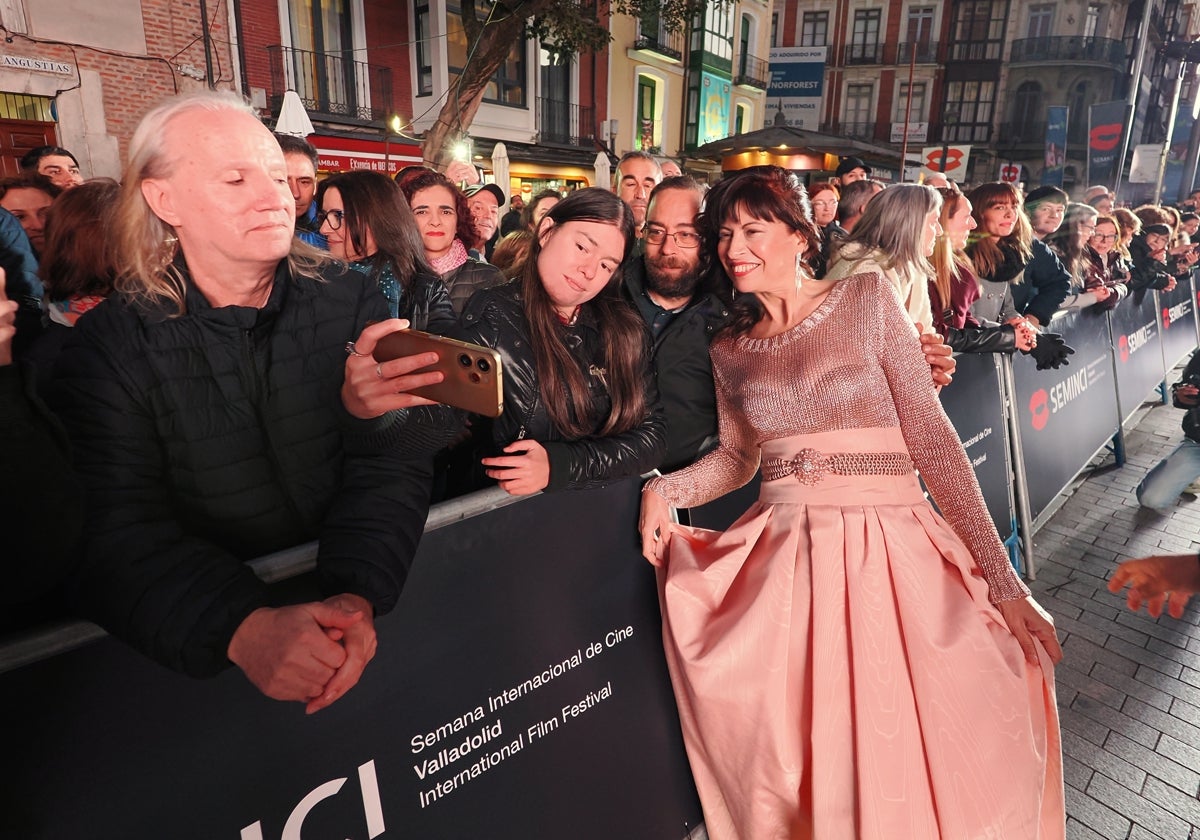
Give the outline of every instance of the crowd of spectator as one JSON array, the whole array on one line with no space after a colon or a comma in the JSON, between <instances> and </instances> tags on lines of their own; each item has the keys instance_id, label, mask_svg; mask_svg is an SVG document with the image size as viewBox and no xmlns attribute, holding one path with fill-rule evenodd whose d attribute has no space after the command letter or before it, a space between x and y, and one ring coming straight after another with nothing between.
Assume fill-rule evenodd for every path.
<instances>
[{"instance_id":1,"label":"crowd of spectator","mask_svg":"<svg viewBox=\"0 0 1200 840\"><path fill-rule=\"evenodd\" d=\"M131 142L123 180L83 179L77 160L65 149L44 146L25 155L22 174L0 180L0 395L15 449L5 462L5 535L22 573L6 596L9 627L22 624L47 600L98 623L166 666L199 676L236 664L267 695L321 709L351 689L375 651L373 619L396 604L431 501L495 484L513 494L573 488L690 463L716 445L718 429L708 345L730 322L734 289L698 222L707 186L648 153L630 152L619 161L612 186L506 195L507 184L461 184L425 165L395 175L358 171L319 177L316 150L302 138L272 135L239 98L212 92L171 99L147 114ZM1049 327L1059 307L1111 306L1186 281L1196 259L1197 215L1164 207L1115 208L1106 189L1075 203L1057 187L1022 192L1009 184L885 186L859 158L845 158L833 177L809 184L812 220L820 234L796 265L797 281L872 271L889 280L916 324L935 383L949 384L952 352L1027 352L1044 368L1065 364L1071 351ZM439 379L428 353L379 363L371 355L381 337L406 326L495 348L503 360L504 412L493 421L435 404L412 392ZM251 574L244 560L316 538L320 543L318 570L306 585L283 595Z\"/></svg>"}]
</instances>

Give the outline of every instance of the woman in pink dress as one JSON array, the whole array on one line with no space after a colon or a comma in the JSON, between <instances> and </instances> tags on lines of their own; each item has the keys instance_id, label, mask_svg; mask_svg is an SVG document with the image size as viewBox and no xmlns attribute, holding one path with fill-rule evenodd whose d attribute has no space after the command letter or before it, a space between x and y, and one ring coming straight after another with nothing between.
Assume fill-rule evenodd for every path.
<instances>
[{"instance_id":1,"label":"woman in pink dress","mask_svg":"<svg viewBox=\"0 0 1200 840\"><path fill-rule=\"evenodd\" d=\"M803 188L794 176L776 167L757 167L717 185L707 196L701 231L738 292L732 324L710 347L719 409L720 446L691 467L651 481L642 496L642 550L660 571L665 646L689 756L712 840L999 838L1064 838L1065 820L1053 666L1062 656L1052 624L1014 572L987 512L969 462L937 398L913 327L889 282L874 272L815 282L805 261L818 242ZM744 484L762 467L761 498L724 534L672 525L669 506L694 507ZM920 472L948 522L935 513L923 496L914 467Z\"/></svg>"}]
</instances>

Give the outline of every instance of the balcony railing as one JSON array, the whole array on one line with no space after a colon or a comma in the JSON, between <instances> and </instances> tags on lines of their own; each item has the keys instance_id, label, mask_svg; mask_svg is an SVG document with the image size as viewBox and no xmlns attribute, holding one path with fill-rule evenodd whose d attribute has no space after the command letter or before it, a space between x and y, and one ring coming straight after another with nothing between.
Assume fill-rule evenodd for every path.
<instances>
[{"instance_id":1,"label":"balcony railing","mask_svg":"<svg viewBox=\"0 0 1200 840\"><path fill-rule=\"evenodd\" d=\"M949 45L947 56L947 61L960 62L1000 61L1003 43L999 41L956 41Z\"/></svg>"},{"instance_id":2,"label":"balcony railing","mask_svg":"<svg viewBox=\"0 0 1200 840\"><path fill-rule=\"evenodd\" d=\"M681 30L674 32L667 31L660 22L648 24L644 22L639 23L638 35L634 45L634 50L645 50L676 61L681 61L686 43L685 33Z\"/></svg>"},{"instance_id":3,"label":"balcony railing","mask_svg":"<svg viewBox=\"0 0 1200 840\"><path fill-rule=\"evenodd\" d=\"M272 83L271 102L273 109L278 109L284 92L289 89L295 90L312 117L364 123L383 121L393 111L392 72L390 68L353 60L338 54L314 52L276 45L267 47L270 62Z\"/></svg>"},{"instance_id":4,"label":"balcony railing","mask_svg":"<svg viewBox=\"0 0 1200 840\"><path fill-rule=\"evenodd\" d=\"M926 64L937 63L937 53L938 47L937 43L925 42L903 43L895 45L895 56L892 64L905 65L914 62L920 64Z\"/></svg>"},{"instance_id":5,"label":"balcony railing","mask_svg":"<svg viewBox=\"0 0 1200 840\"><path fill-rule=\"evenodd\" d=\"M747 54L743 54L740 59L737 71L734 76L733 81L734 85L741 85L766 90L770 79L769 63L763 59Z\"/></svg>"},{"instance_id":6,"label":"balcony railing","mask_svg":"<svg viewBox=\"0 0 1200 840\"><path fill-rule=\"evenodd\" d=\"M537 124L540 143L563 145L593 147L595 136L594 108L590 106L583 106L560 100L538 97L537 102Z\"/></svg>"},{"instance_id":7,"label":"balcony railing","mask_svg":"<svg viewBox=\"0 0 1200 840\"><path fill-rule=\"evenodd\" d=\"M846 46L845 55L845 64L850 65L879 64L881 60L881 45L877 43L871 44L853 43Z\"/></svg>"},{"instance_id":8,"label":"balcony railing","mask_svg":"<svg viewBox=\"0 0 1200 840\"><path fill-rule=\"evenodd\" d=\"M1113 67L1123 67L1126 57L1124 44L1118 40L1103 38L1087 38L1079 36L1060 36L1014 40L1010 58L1010 62L1094 62Z\"/></svg>"}]
</instances>

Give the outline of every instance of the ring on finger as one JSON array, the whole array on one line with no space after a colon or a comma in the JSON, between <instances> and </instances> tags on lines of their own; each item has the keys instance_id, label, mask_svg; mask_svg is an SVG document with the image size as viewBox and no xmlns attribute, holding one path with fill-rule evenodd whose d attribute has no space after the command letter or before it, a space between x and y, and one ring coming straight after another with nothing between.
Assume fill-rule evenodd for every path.
<instances>
[{"instance_id":1,"label":"ring on finger","mask_svg":"<svg viewBox=\"0 0 1200 840\"><path fill-rule=\"evenodd\" d=\"M345 345L345 351L347 355L354 356L361 356L365 355L358 352L354 341L348 341Z\"/></svg>"}]
</instances>

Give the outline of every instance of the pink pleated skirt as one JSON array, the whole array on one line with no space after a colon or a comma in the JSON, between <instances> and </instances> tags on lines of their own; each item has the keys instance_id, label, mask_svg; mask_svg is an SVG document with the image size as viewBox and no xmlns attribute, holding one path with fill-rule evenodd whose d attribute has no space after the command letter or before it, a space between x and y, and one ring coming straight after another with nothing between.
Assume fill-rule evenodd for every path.
<instances>
[{"instance_id":1,"label":"pink pleated skirt","mask_svg":"<svg viewBox=\"0 0 1200 840\"><path fill-rule=\"evenodd\" d=\"M1030 665L988 597L988 587L968 550L925 500L915 475L826 476L810 487L792 477L764 483L759 499L726 533L676 527L660 582L665 647L688 752L711 840L853 840L1061 840L1065 835L1061 751L1051 662L1039 643L1040 666ZM899 429L868 429L791 437L764 445L763 458L790 457L805 447L825 452L904 452Z\"/></svg>"}]
</instances>

